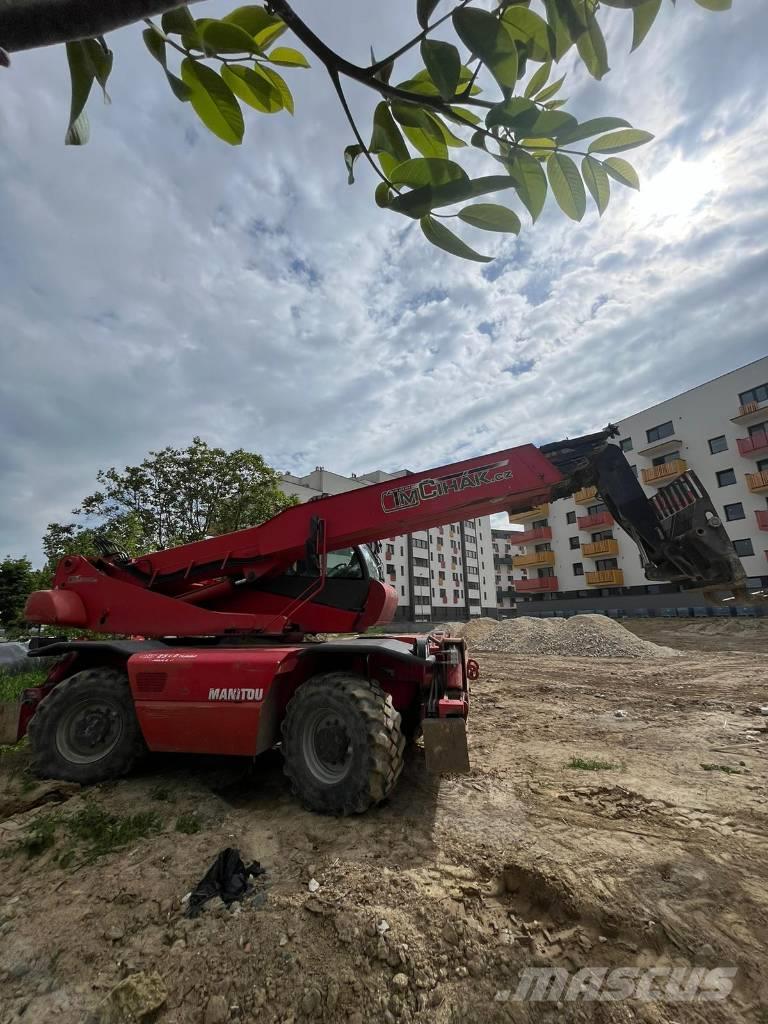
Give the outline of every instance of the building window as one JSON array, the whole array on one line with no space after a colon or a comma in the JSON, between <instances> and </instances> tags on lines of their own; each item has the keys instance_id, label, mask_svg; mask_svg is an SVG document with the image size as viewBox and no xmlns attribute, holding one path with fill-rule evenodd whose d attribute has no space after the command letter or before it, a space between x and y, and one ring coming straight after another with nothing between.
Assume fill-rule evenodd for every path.
<instances>
[{"instance_id":1,"label":"building window","mask_svg":"<svg viewBox=\"0 0 768 1024\"><path fill-rule=\"evenodd\" d=\"M401 577L404 576L404 568L401 564L400 569L400 573Z\"/></svg>"},{"instance_id":2,"label":"building window","mask_svg":"<svg viewBox=\"0 0 768 1024\"><path fill-rule=\"evenodd\" d=\"M744 392L739 395L740 406L746 405L752 402L762 403L768 400L768 384L764 384Z\"/></svg>"},{"instance_id":3,"label":"building window","mask_svg":"<svg viewBox=\"0 0 768 1024\"><path fill-rule=\"evenodd\" d=\"M737 555L741 557L745 557L753 555L754 553L753 547L751 539L733 540L734 547Z\"/></svg>"},{"instance_id":4,"label":"building window","mask_svg":"<svg viewBox=\"0 0 768 1024\"><path fill-rule=\"evenodd\" d=\"M534 521L532 524L532 528L535 529L546 528L548 525L548 521L545 517L545 519Z\"/></svg>"},{"instance_id":5,"label":"building window","mask_svg":"<svg viewBox=\"0 0 768 1024\"><path fill-rule=\"evenodd\" d=\"M387 575L391 576L395 576L396 572L394 564L389 564L389 563L385 566Z\"/></svg>"},{"instance_id":6,"label":"building window","mask_svg":"<svg viewBox=\"0 0 768 1024\"><path fill-rule=\"evenodd\" d=\"M722 435L709 439L708 443L710 452L713 454L728 450L728 444L725 435Z\"/></svg>"},{"instance_id":7,"label":"building window","mask_svg":"<svg viewBox=\"0 0 768 1024\"><path fill-rule=\"evenodd\" d=\"M668 421L647 430L646 433L648 443L652 443L673 435L674 431L673 421Z\"/></svg>"},{"instance_id":8,"label":"building window","mask_svg":"<svg viewBox=\"0 0 768 1024\"><path fill-rule=\"evenodd\" d=\"M736 478L735 471L731 468L717 472L716 474L718 486L721 487L732 485L736 483Z\"/></svg>"},{"instance_id":9,"label":"building window","mask_svg":"<svg viewBox=\"0 0 768 1024\"><path fill-rule=\"evenodd\" d=\"M607 507L603 502L589 506L587 510L588 515L593 516L607 511Z\"/></svg>"},{"instance_id":10,"label":"building window","mask_svg":"<svg viewBox=\"0 0 768 1024\"><path fill-rule=\"evenodd\" d=\"M578 562L572 564L572 571L575 576L581 576L584 574L583 567L583 563Z\"/></svg>"},{"instance_id":11,"label":"building window","mask_svg":"<svg viewBox=\"0 0 768 1024\"><path fill-rule=\"evenodd\" d=\"M571 550L579 548L580 544L580 537L569 537L569 546Z\"/></svg>"},{"instance_id":12,"label":"building window","mask_svg":"<svg viewBox=\"0 0 768 1024\"><path fill-rule=\"evenodd\" d=\"M574 524L576 521L576 511L572 511L567 513L566 520L568 524Z\"/></svg>"},{"instance_id":13,"label":"building window","mask_svg":"<svg viewBox=\"0 0 768 1024\"><path fill-rule=\"evenodd\" d=\"M675 461L680 458L680 451L676 449L676 451L668 453L664 455L656 457L652 459L652 466L658 466Z\"/></svg>"},{"instance_id":14,"label":"building window","mask_svg":"<svg viewBox=\"0 0 768 1024\"><path fill-rule=\"evenodd\" d=\"M592 542L595 542L603 540L613 540L613 530L604 530L592 534L591 537Z\"/></svg>"},{"instance_id":15,"label":"building window","mask_svg":"<svg viewBox=\"0 0 768 1024\"><path fill-rule=\"evenodd\" d=\"M768 459L757 460L757 472L763 472L768 471Z\"/></svg>"},{"instance_id":16,"label":"building window","mask_svg":"<svg viewBox=\"0 0 768 1024\"><path fill-rule=\"evenodd\" d=\"M736 503L724 505L724 512L726 521L742 520L746 518L742 503Z\"/></svg>"},{"instance_id":17,"label":"building window","mask_svg":"<svg viewBox=\"0 0 768 1024\"><path fill-rule=\"evenodd\" d=\"M404 598L405 594L405 586L401 586L401 594Z\"/></svg>"},{"instance_id":18,"label":"building window","mask_svg":"<svg viewBox=\"0 0 768 1024\"><path fill-rule=\"evenodd\" d=\"M623 438L625 439L620 439L619 443L621 450L625 452L633 450L633 443L631 438Z\"/></svg>"}]
</instances>

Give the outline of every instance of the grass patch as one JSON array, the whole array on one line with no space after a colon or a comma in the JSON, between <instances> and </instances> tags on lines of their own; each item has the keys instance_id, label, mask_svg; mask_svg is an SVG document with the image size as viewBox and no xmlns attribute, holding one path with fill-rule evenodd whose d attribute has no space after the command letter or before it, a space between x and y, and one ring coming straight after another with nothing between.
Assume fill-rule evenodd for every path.
<instances>
[{"instance_id":1,"label":"grass patch","mask_svg":"<svg viewBox=\"0 0 768 1024\"><path fill-rule=\"evenodd\" d=\"M610 770L618 768L619 766L610 762L598 759L589 759L573 757L565 766L566 768L587 771L591 771Z\"/></svg>"},{"instance_id":2,"label":"grass patch","mask_svg":"<svg viewBox=\"0 0 768 1024\"><path fill-rule=\"evenodd\" d=\"M0 672L0 702L9 702L16 701L24 689L42 685L47 675L46 671L38 670L30 670L15 674Z\"/></svg>"},{"instance_id":3,"label":"grass patch","mask_svg":"<svg viewBox=\"0 0 768 1024\"><path fill-rule=\"evenodd\" d=\"M202 823L196 813L192 812L179 815L176 820L175 831L186 834L195 834L201 831L203 827Z\"/></svg>"},{"instance_id":4,"label":"grass patch","mask_svg":"<svg viewBox=\"0 0 768 1024\"><path fill-rule=\"evenodd\" d=\"M160 802L176 803L176 796L170 788L161 786L154 786L149 792L150 799Z\"/></svg>"},{"instance_id":5,"label":"grass patch","mask_svg":"<svg viewBox=\"0 0 768 1024\"><path fill-rule=\"evenodd\" d=\"M739 775L744 773L740 769L725 765L713 763L703 763L699 766L706 771L719 771L728 774Z\"/></svg>"}]
</instances>

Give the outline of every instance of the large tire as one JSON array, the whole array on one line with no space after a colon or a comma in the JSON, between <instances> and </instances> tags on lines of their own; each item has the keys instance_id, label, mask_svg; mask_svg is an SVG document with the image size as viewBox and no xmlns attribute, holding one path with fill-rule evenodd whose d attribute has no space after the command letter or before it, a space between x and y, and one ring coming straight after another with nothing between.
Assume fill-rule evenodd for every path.
<instances>
[{"instance_id":1,"label":"large tire","mask_svg":"<svg viewBox=\"0 0 768 1024\"><path fill-rule=\"evenodd\" d=\"M386 799L392 791L402 770L405 741L400 728L400 714L395 710L390 697L376 684L357 675L338 672L316 676L300 686L289 703L282 727L282 745L285 773L291 781L293 791L309 809L324 813L346 815L363 812Z\"/></svg>"},{"instance_id":2,"label":"large tire","mask_svg":"<svg viewBox=\"0 0 768 1024\"><path fill-rule=\"evenodd\" d=\"M40 776L90 784L121 776L128 772L143 745L126 674L118 670L103 667L80 671L56 686L40 703L28 727L33 769Z\"/></svg>"}]
</instances>

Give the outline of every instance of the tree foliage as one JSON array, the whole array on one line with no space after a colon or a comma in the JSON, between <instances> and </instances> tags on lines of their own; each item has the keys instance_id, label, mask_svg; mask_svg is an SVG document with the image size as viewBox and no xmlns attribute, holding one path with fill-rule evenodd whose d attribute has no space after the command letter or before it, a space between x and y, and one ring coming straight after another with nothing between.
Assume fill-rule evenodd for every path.
<instances>
[{"instance_id":1,"label":"tree foliage","mask_svg":"<svg viewBox=\"0 0 768 1024\"><path fill-rule=\"evenodd\" d=\"M42 542L49 568L53 568L60 557L73 552L95 557L103 548L106 537L113 547L132 556L149 551L170 547L259 524L297 501L280 491L278 474L266 464L260 455L240 449L231 452L211 446L196 436L191 445L183 449L168 447L150 453L140 464L119 470L112 468L97 472L98 490L87 496L73 512L80 521L67 524L51 523Z\"/></svg>"},{"instance_id":2,"label":"tree foliage","mask_svg":"<svg viewBox=\"0 0 768 1024\"><path fill-rule=\"evenodd\" d=\"M29 560L25 557L17 558L6 556L0 563L0 629L9 637L14 637L24 632L23 612L27 596L41 584L41 574L33 569Z\"/></svg>"},{"instance_id":3,"label":"tree foliage","mask_svg":"<svg viewBox=\"0 0 768 1024\"><path fill-rule=\"evenodd\" d=\"M415 0L417 32L393 53L366 66L357 65L332 50L295 12L288 0L239 7L221 18L194 17L187 6L174 6L173 0L145 0L146 12L165 11L159 21L147 16L142 38L177 100L187 103L206 127L227 144L241 144L246 130L246 108L264 114L294 113L293 93L277 67L293 72L319 65L329 75L355 140L343 151L348 180L353 184L356 161L364 157L380 180L374 194L377 206L418 221L426 238L436 246L464 258L484 262L489 259L461 240L445 222L452 219L482 230L517 233L521 226L517 212L495 202L463 205L474 199L503 192L520 202L534 222L541 213L549 190L565 216L580 221L587 210L587 191L601 216L610 201L611 182L638 189L638 175L627 161L614 155L650 142L653 136L617 116L599 117L581 123L564 108L568 101L560 95L566 76L554 77L554 68L573 47L590 75L599 81L609 70L603 23L610 8L632 17L632 50L647 38L663 0L503 0L487 10L479 0L460 0L443 13L440 0ZM95 82L105 93L114 55L96 30L92 38L72 37L66 44L73 93L66 142L81 145L89 137L85 107ZM348 81L376 91L381 98L373 113L370 140L353 118L344 92ZM0 26L0 43L12 49L35 45L34 32L7 19ZM692 0L707 11L727 10L732 0ZM120 2L103 6L108 29L114 26ZM276 43L289 30L304 49ZM135 19L142 0L134 0L122 24ZM423 66L414 71L409 64L417 53ZM26 0L5 0L11 11ZM403 80L397 72L403 63L408 69Z\"/></svg>"}]
</instances>

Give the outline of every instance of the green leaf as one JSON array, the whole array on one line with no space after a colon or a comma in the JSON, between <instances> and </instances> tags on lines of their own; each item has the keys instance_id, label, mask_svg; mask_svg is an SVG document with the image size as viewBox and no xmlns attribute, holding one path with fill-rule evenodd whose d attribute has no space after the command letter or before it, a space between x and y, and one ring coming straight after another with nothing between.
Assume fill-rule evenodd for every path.
<instances>
[{"instance_id":1,"label":"green leaf","mask_svg":"<svg viewBox=\"0 0 768 1024\"><path fill-rule=\"evenodd\" d=\"M372 134L369 146L369 151L374 154L389 153L395 160L395 166L408 159L410 155L408 148L397 125L394 120L387 104L382 101L377 106L374 113Z\"/></svg>"},{"instance_id":2,"label":"green leaf","mask_svg":"<svg viewBox=\"0 0 768 1024\"><path fill-rule=\"evenodd\" d=\"M305 56L297 50L287 47L279 47L272 50L268 55L268 59L273 63L283 66L305 68L309 68L310 64Z\"/></svg>"},{"instance_id":3,"label":"green leaf","mask_svg":"<svg viewBox=\"0 0 768 1024\"><path fill-rule=\"evenodd\" d=\"M555 110L565 105L568 100L559 100L555 101L549 101L544 104L545 109L550 110Z\"/></svg>"},{"instance_id":4,"label":"green leaf","mask_svg":"<svg viewBox=\"0 0 768 1024\"><path fill-rule=\"evenodd\" d=\"M424 39L421 44L421 56L433 82L436 86L441 97L448 102L455 97L461 69L461 61L457 48L451 44L434 40Z\"/></svg>"},{"instance_id":5,"label":"green leaf","mask_svg":"<svg viewBox=\"0 0 768 1024\"><path fill-rule=\"evenodd\" d=\"M651 133L636 129L624 129L604 135L590 143L588 152L616 153L637 147L651 141L655 136Z\"/></svg>"},{"instance_id":6,"label":"green leaf","mask_svg":"<svg viewBox=\"0 0 768 1024\"><path fill-rule=\"evenodd\" d=\"M356 159L365 151L363 146L359 144L353 144L346 147L344 151L344 157L348 173L348 184L351 185L354 183L354 177L353 170Z\"/></svg>"},{"instance_id":7,"label":"green leaf","mask_svg":"<svg viewBox=\"0 0 768 1024\"><path fill-rule=\"evenodd\" d=\"M236 24L211 19L206 22L200 33L206 52L211 52L217 54L262 53L261 47L257 45L252 35Z\"/></svg>"},{"instance_id":8,"label":"green leaf","mask_svg":"<svg viewBox=\"0 0 768 1024\"><path fill-rule=\"evenodd\" d=\"M566 23L561 14L558 6L559 0L544 0L552 47L552 56L557 63L572 46L572 40Z\"/></svg>"},{"instance_id":9,"label":"green leaf","mask_svg":"<svg viewBox=\"0 0 768 1024\"><path fill-rule=\"evenodd\" d=\"M71 95L70 116L65 141L66 145L82 145L87 142L89 135L88 119L81 116L90 93L95 76L93 68L83 41L76 41L66 43L66 51L70 75Z\"/></svg>"},{"instance_id":10,"label":"green leaf","mask_svg":"<svg viewBox=\"0 0 768 1024\"><path fill-rule=\"evenodd\" d=\"M191 92L184 82L174 74L166 70L166 76L172 91L177 99L183 102L189 102L191 96Z\"/></svg>"},{"instance_id":11,"label":"green leaf","mask_svg":"<svg viewBox=\"0 0 768 1024\"><path fill-rule=\"evenodd\" d=\"M541 111L529 130L538 136L555 137L559 140L561 136L576 128L578 123L573 116L563 111Z\"/></svg>"},{"instance_id":12,"label":"green leaf","mask_svg":"<svg viewBox=\"0 0 768 1024\"><path fill-rule=\"evenodd\" d=\"M431 15L439 2L439 0L417 0L417 19L419 24L422 29L426 29Z\"/></svg>"},{"instance_id":13,"label":"green leaf","mask_svg":"<svg viewBox=\"0 0 768 1024\"><path fill-rule=\"evenodd\" d=\"M448 149L443 137L436 125L428 130L404 126L403 132L413 146L425 157L447 158Z\"/></svg>"},{"instance_id":14,"label":"green leaf","mask_svg":"<svg viewBox=\"0 0 768 1024\"><path fill-rule=\"evenodd\" d=\"M543 208L546 197L547 187L546 177L538 161L532 156L525 152L517 152L507 166L521 200L529 211L534 223L537 219Z\"/></svg>"},{"instance_id":15,"label":"green leaf","mask_svg":"<svg viewBox=\"0 0 768 1024\"><path fill-rule=\"evenodd\" d=\"M221 74L225 83L238 98L250 106L264 113L276 113L284 109L283 99L278 89L269 79L260 67L252 68L247 65L223 65Z\"/></svg>"},{"instance_id":16,"label":"green leaf","mask_svg":"<svg viewBox=\"0 0 768 1024\"><path fill-rule=\"evenodd\" d=\"M106 85L113 66L113 54L102 41L95 39L88 39L83 41L86 49L86 57L90 64L95 79L103 90L105 100L109 102L109 97L106 91Z\"/></svg>"},{"instance_id":17,"label":"green leaf","mask_svg":"<svg viewBox=\"0 0 768 1024\"><path fill-rule=\"evenodd\" d=\"M602 162L602 166L608 175L618 182L628 187L638 190L640 189L640 184L638 176L634 168L624 159L617 157L610 157Z\"/></svg>"},{"instance_id":18,"label":"green leaf","mask_svg":"<svg viewBox=\"0 0 768 1024\"><path fill-rule=\"evenodd\" d=\"M513 88L517 80L518 72L518 54L515 42L503 23L488 12L474 7L464 7L454 11L452 18L455 31L464 44L485 63L493 76L502 88Z\"/></svg>"},{"instance_id":19,"label":"green leaf","mask_svg":"<svg viewBox=\"0 0 768 1024\"><path fill-rule=\"evenodd\" d=\"M167 67L166 46L165 38L154 26L143 30L142 36L146 47L152 56L165 68Z\"/></svg>"},{"instance_id":20,"label":"green leaf","mask_svg":"<svg viewBox=\"0 0 768 1024\"><path fill-rule=\"evenodd\" d=\"M419 218L434 209L446 206L451 206L458 202L516 187L511 177L495 175L482 177L471 182L463 179L436 186L427 185L392 198L388 204L391 209L415 218Z\"/></svg>"},{"instance_id":21,"label":"green leaf","mask_svg":"<svg viewBox=\"0 0 768 1024\"><path fill-rule=\"evenodd\" d=\"M589 72L596 80L600 80L609 70L606 45L601 29L595 16L592 12L591 8L585 7L587 18L587 29L579 35L576 41L577 50Z\"/></svg>"},{"instance_id":22,"label":"green leaf","mask_svg":"<svg viewBox=\"0 0 768 1024\"><path fill-rule=\"evenodd\" d=\"M565 75L558 80L546 88L536 95L537 102L542 103L549 99L557 93L565 80Z\"/></svg>"},{"instance_id":23,"label":"green leaf","mask_svg":"<svg viewBox=\"0 0 768 1024\"><path fill-rule=\"evenodd\" d=\"M601 163L592 157L585 156L581 165L584 181L592 196L598 208L601 217L608 204L610 197L610 183L606 172Z\"/></svg>"},{"instance_id":24,"label":"green leaf","mask_svg":"<svg viewBox=\"0 0 768 1024\"><path fill-rule=\"evenodd\" d=\"M536 121L539 115L538 107L530 100L519 97L512 98L491 108L486 117L486 125L489 129L498 126L510 128L519 133L528 131Z\"/></svg>"},{"instance_id":25,"label":"green leaf","mask_svg":"<svg viewBox=\"0 0 768 1024\"><path fill-rule=\"evenodd\" d=\"M725 11L730 9L732 5L732 0L695 0L702 7L710 11L717 12Z\"/></svg>"},{"instance_id":26,"label":"green leaf","mask_svg":"<svg viewBox=\"0 0 768 1024\"><path fill-rule=\"evenodd\" d=\"M427 117L436 124L441 132L446 145L451 148L460 148L466 146L466 142L451 131L439 115L430 112Z\"/></svg>"},{"instance_id":27,"label":"green leaf","mask_svg":"<svg viewBox=\"0 0 768 1024\"><path fill-rule=\"evenodd\" d=\"M580 221L586 209L586 196L583 183L577 167L574 161L566 155L561 153L554 153L547 162L547 173L552 191L558 204L565 214L573 220Z\"/></svg>"},{"instance_id":28,"label":"green leaf","mask_svg":"<svg viewBox=\"0 0 768 1024\"><path fill-rule=\"evenodd\" d=\"M492 204L474 204L459 211L458 215L461 220L476 227L491 231L504 232L518 234L521 228L520 218L511 210L500 205Z\"/></svg>"},{"instance_id":29,"label":"green leaf","mask_svg":"<svg viewBox=\"0 0 768 1024\"><path fill-rule=\"evenodd\" d=\"M380 182L375 189L375 201L378 207L384 208L389 205L390 194L390 190L385 182Z\"/></svg>"},{"instance_id":30,"label":"green leaf","mask_svg":"<svg viewBox=\"0 0 768 1024\"><path fill-rule=\"evenodd\" d=\"M654 22L659 12L661 6L662 0L647 0L633 9L633 38L631 50L633 51L640 46Z\"/></svg>"},{"instance_id":31,"label":"green leaf","mask_svg":"<svg viewBox=\"0 0 768 1024\"><path fill-rule=\"evenodd\" d=\"M535 61L549 61L552 55L552 40L550 30L546 21L533 11L518 5L507 7L502 16L502 21L514 39L520 40L525 46L528 58Z\"/></svg>"},{"instance_id":32,"label":"green leaf","mask_svg":"<svg viewBox=\"0 0 768 1024\"><path fill-rule=\"evenodd\" d=\"M469 181L467 174L461 166L450 160L433 158L411 158L398 165L389 176L392 183L398 185L405 185L414 188L426 185L439 185L455 181Z\"/></svg>"},{"instance_id":33,"label":"green leaf","mask_svg":"<svg viewBox=\"0 0 768 1024\"><path fill-rule=\"evenodd\" d=\"M285 80L273 68L261 67L259 70L261 74L265 75L278 91L282 100L283 106L292 116L294 113L294 103L293 96Z\"/></svg>"},{"instance_id":34,"label":"green leaf","mask_svg":"<svg viewBox=\"0 0 768 1024\"><path fill-rule=\"evenodd\" d=\"M237 26L244 30L248 35L254 38L266 30L286 27L280 18L268 13L263 6L253 5L248 5L237 8L223 18L223 21Z\"/></svg>"},{"instance_id":35,"label":"green leaf","mask_svg":"<svg viewBox=\"0 0 768 1024\"><path fill-rule=\"evenodd\" d=\"M465 259L486 263L491 261L493 257L489 257L479 254L468 246L457 236L441 223L430 216L426 215L420 219L420 226L426 238L434 245L452 254Z\"/></svg>"},{"instance_id":36,"label":"green leaf","mask_svg":"<svg viewBox=\"0 0 768 1024\"><path fill-rule=\"evenodd\" d=\"M199 118L211 132L229 144L236 145L242 142L244 131L244 122L242 112L233 91L216 71L197 61L185 57L181 65L181 78L190 90L190 101Z\"/></svg>"},{"instance_id":37,"label":"green leaf","mask_svg":"<svg viewBox=\"0 0 768 1024\"><path fill-rule=\"evenodd\" d=\"M179 35L186 34L196 35L195 21L186 5L173 8L162 15L161 23L163 32L167 34L175 34Z\"/></svg>"},{"instance_id":38,"label":"green leaf","mask_svg":"<svg viewBox=\"0 0 768 1024\"><path fill-rule=\"evenodd\" d=\"M545 86L551 72L552 64L552 60L546 62L533 74L526 87L524 93L524 97L529 98L533 96Z\"/></svg>"},{"instance_id":39,"label":"green leaf","mask_svg":"<svg viewBox=\"0 0 768 1024\"><path fill-rule=\"evenodd\" d=\"M587 120L572 130L559 135L559 143L563 145L590 137L604 132L611 131L618 128L631 127L628 122L620 118L607 116Z\"/></svg>"},{"instance_id":40,"label":"green leaf","mask_svg":"<svg viewBox=\"0 0 768 1024\"><path fill-rule=\"evenodd\" d=\"M461 124L467 125L467 123L474 125L479 124L482 119L474 112L465 108L456 106L453 106L444 111L444 116Z\"/></svg>"}]
</instances>

